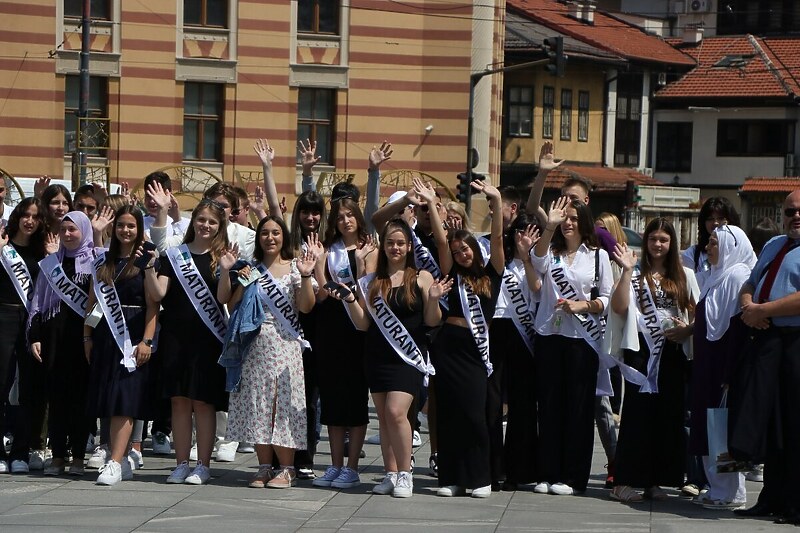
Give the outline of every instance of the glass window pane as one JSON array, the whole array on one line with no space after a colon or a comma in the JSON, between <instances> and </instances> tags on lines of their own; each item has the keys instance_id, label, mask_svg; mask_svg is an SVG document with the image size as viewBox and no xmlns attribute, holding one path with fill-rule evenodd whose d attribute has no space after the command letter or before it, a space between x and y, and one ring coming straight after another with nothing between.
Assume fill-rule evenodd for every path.
<instances>
[{"instance_id":1,"label":"glass window pane","mask_svg":"<svg viewBox=\"0 0 800 533\"><path fill-rule=\"evenodd\" d=\"M200 114L200 85L195 83L185 83L184 108L184 114Z\"/></svg>"},{"instance_id":2,"label":"glass window pane","mask_svg":"<svg viewBox=\"0 0 800 533\"><path fill-rule=\"evenodd\" d=\"M67 75L65 78L65 107L78 109L79 105L79 89L80 83L79 76L73 75Z\"/></svg>"},{"instance_id":3,"label":"glass window pane","mask_svg":"<svg viewBox=\"0 0 800 533\"><path fill-rule=\"evenodd\" d=\"M298 0L297 15L298 20L297 23L299 32L311 32L314 30L313 25L313 16L314 12L312 0Z\"/></svg>"},{"instance_id":4,"label":"glass window pane","mask_svg":"<svg viewBox=\"0 0 800 533\"><path fill-rule=\"evenodd\" d=\"M338 22L339 2L332 0L318 0L319 10L319 33L327 33L338 34Z\"/></svg>"},{"instance_id":5,"label":"glass window pane","mask_svg":"<svg viewBox=\"0 0 800 533\"><path fill-rule=\"evenodd\" d=\"M316 133L317 149L317 155L321 157L320 162L331 163L330 144L331 146L330 138L331 130L329 126L325 125L317 125L315 129Z\"/></svg>"},{"instance_id":6,"label":"glass window pane","mask_svg":"<svg viewBox=\"0 0 800 533\"><path fill-rule=\"evenodd\" d=\"M197 141L198 133L198 120L184 120L183 155L183 159L198 159L198 145Z\"/></svg>"},{"instance_id":7,"label":"glass window pane","mask_svg":"<svg viewBox=\"0 0 800 533\"><path fill-rule=\"evenodd\" d=\"M509 102L512 103L518 103L520 100L520 88L516 87L513 87L509 89Z\"/></svg>"},{"instance_id":8,"label":"glass window pane","mask_svg":"<svg viewBox=\"0 0 800 533\"><path fill-rule=\"evenodd\" d=\"M109 0L91 0L91 18L96 19L110 20L110 4Z\"/></svg>"},{"instance_id":9,"label":"glass window pane","mask_svg":"<svg viewBox=\"0 0 800 533\"><path fill-rule=\"evenodd\" d=\"M217 140L218 124L216 121L206 120L203 123L203 149L202 158L206 160L217 160L217 147L218 145Z\"/></svg>"},{"instance_id":10,"label":"glass window pane","mask_svg":"<svg viewBox=\"0 0 800 533\"><path fill-rule=\"evenodd\" d=\"M299 90L298 101L298 118L307 119L312 119L312 107L313 89L301 89Z\"/></svg>"},{"instance_id":11,"label":"glass window pane","mask_svg":"<svg viewBox=\"0 0 800 533\"><path fill-rule=\"evenodd\" d=\"M68 153L76 148L77 128L77 117L73 111L65 111L65 126L64 133L65 131L64 146L64 153Z\"/></svg>"},{"instance_id":12,"label":"glass window pane","mask_svg":"<svg viewBox=\"0 0 800 533\"><path fill-rule=\"evenodd\" d=\"M324 90L316 90L315 106L314 110L313 119L328 120L331 115L331 91L322 89Z\"/></svg>"},{"instance_id":13,"label":"glass window pane","mask_svg":"<svg viewBox=\"0 0 800 533\"><path fill-rule=\"evenodd\" d=\"M532 101L532 96L533 92L532 88L524 88L521 90L520 97L520 101L524 103L531 103Z\"/></svg>"},{"instance_id":14,"label":"glass window pane","mask_svg":"<svg viewBox=\"0 0 800 533\"><path fill-rule=\"evenodd\" d=\"M202 104L201 113L205 115L219 115L220 109L219 100L220 90L221 86L213 84L204 84L202 88Z\"/></svg>"},{"instance_id":15,"label":"glass window pane","mask_svg":"<svg viewBox=\"0 0 800 533\"><path fill-rule=\"evenodd\" d=\"M202 0L184 0L184 24L191 25L202 25Z\"/></svg>"},{"instance_id":16,"label":"glass window pane","mask_svg":"<svg viewBox=\"0 0 800 533\"><path fill-rule=\"evenodd\" d=\"M227 0L207 0L207 12L206 25L213 26L227 27Z\"/></svg>"},{"instance_id":17,"label":"glass window pane","mask_svg":"<svg viewBox=\"0 0 800 533\"><path fill-rule=\"evenodd\" d=\"M106 91L107 81L105 78L95 77L90 77L89 109L104 114L106 107L105 103L106 101Z\"/></svg>"},{"instance_id":18,"label":"glass window pane","mask_svg":"<svg viewBox=\"0 0 800 533\"><path fill-rule=\"evenodd\" d=\"M64 0L64 15L68 17L82 17L82 6L83 2L80 0Z\"/></svg>"}]
</instances>

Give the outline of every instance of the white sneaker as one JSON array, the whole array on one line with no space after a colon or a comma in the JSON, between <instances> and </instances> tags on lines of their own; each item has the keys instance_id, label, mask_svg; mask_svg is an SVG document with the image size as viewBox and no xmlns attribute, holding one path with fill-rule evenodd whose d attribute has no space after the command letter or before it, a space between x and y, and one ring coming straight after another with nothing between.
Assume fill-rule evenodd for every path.
<instances>
[{"instance_id":1,"label":"white sneaker","mask_svg":"<svg viewBox=\"0 0 800 533\"><path fill-rule=\"evenodd\" d=\"M4 460L0 460L0 474L10 473L9 467L8 463Z\"/></svg>"},{"instance_id":2,"label":"white sneaker","mask_svg":"<svg viewBox=\"0 0 800 533\"><path fill-rule=\"evenodd\" d=\"M412 496L413 492L413 478L411 473L407 472L400 472L397 476L397 480L391 495L397 498L407 498Z\"/></svg>"},{"instance_id":3,"label":"white sneaker","mask_svg":"<svg viewBox=\"0 0 800 533\"><path fill-rule=\"evenodd\" d=\"M380 443L380 434L378 433L367 438L365 442L369 444L375 445L379 445Z\"/></svg>"},{"instance_id":4,"label":"white sneaker","mask_svg":"<svg viewBox=\"0 0 800 533\"><path fill-rule=\"evenodd\" d=\"M132 480L133 478L133 472L134 468L131 464L131 460L130 456L126 456L125 460L121 462L121 478L123 481Z\"/></svg>"},{"instance_id":5,"label":"white sneaker","mask_svg":"<svg viewBox=\"0 0 800 533\"><path fill-rule=\"evenodd\" d=\"M465 494L465 488L458 486L453 485L449 486L445 486L441 487L437 490L437 496L446 497L451 497Z\"/></svg>"},{"instance_id":6,"label":"white sneaker","mask_svg":"<svg viewBox=\"0 0 800 533\"><path fill-rule=\"evenodd\" d=\"M199 461L198 460L196 467L192 470L191 474L183 481L187 484L198 485L203 485L207 483L210 478L210 472L208 468Z\"/></svg>"},{"instance_id":7,"label":"white sneaker","mask_svg":"<svg viewBox=\"0 0 800 533\"><path fill-rule=\"evenodd\" d=\"M96 481L96 484L101 485L111 486L116 484L122 480L122 468L120 464L113 460L110 460L99 468L99 475Z\"/></svg>"},{"instance_id":8,"label":"white sneaker","mask_svg":"<svg viewBox=\"0 0 800 533\"><path fill-rule=\"evenodd\" d=\"M254 453L255 449L252 443L244 442L239 442L237 450L240 453Z\"/></svg>"},{"instance_id":9,"label":"white sneaker","mask_svg":"<svg viewBox=\"0 0 800 533\"><path fill-rule=\"evenodd\" d=\"M192 447L190 451L189 460L192 461L197 461L198 457L197 446L196 442Z\"/></svg>"},{"instance_id":10,"label":"white sneaker","mask_svg":"<svg viewBox=\"0 0 800 533\"><path fill-rule=\"evenodd\" d=\"M550 484L546 482L538 482L534 487L533 492L539 494L548 494L550 490Z\"/></svg>"},{"instance_id":11,"label":"white sneaker","mask_svg":"<svg viewBox=\"0 0 800 533\"><path fill-rule=\"evenodd\" d=\"M412 447L420 447L422 444L422 440L419 432L415 430L413 431L412 442Z\"/></svg>"},{"instance_id":12,"label":"white sneaker","mask_svg":"<svg viewBox=\"0 0 800 533\"><path fill-rule=\"evenodd\" d=\"M152 450L154 454L159 455L168 455L172 452L171 447L171 442L169 436L168 436L162 432L157 432L152 435Z\"/></svg>"},{"instance_id":13,"label":"white sneaker","mask_svg":"<svg viewBox=\"0 0 800 533\"><path fill-rule=\"evenodd\" d=\"M553 495L570 495L574 494L573 488L563 483L556 483L550 486L549 493Z\"/></svg>"},{"instance_id":14,"label":"white sneaker","mask_svg":"<svg viewBox=\"0 0 800 533\"><path fill-rule=\"evenodd\" d=\"M381 483L373 487L372 492L378 495L387 495L393 492L398 478L398 472L387 472L384 477Z\"/></svg>"},{"instance_id":15,"label":"white sneaker","mask_svg":"<svg viewBox=\"0 0 800 533\"><path fill-rule=\"evenodd\" d=\"M218 447L215 460L219 462L231 462L235 461L237 448L238 448L238 442L234 441L233 442L221 443Z\"/></svg>"},{"instance_id":16,"label":"white sneaker","mask_svg":"<svg viewBox=\"0 0 800 533\"><path fill-rule=\"evenodd\" d=\"M110 452L107 445L103 444L95 448L90 458L87 463L87 468L98 469L100 468L110 460Z\"/></svg>"},{"instance_id":17,"label":"white sneaker","mask_svg":"<svg viewBox=\"0 0 800 533\"><path fill-rule=\"evenodd\" d=\"M29 473L29 467L28 463L22 460L13 460L10 466L10 470L12 474L19 473Z\"/></svg>"},{"instance_id":18,"label":"white sneaker","mask_svg":"<svg viewBox=\"0 0 800 533\"><path fill-rule=\"evenodd\" d=\"M184 461L175 468L171 474L167 477L166 483L171 484L180 484L184 483L186 479L191 473L191 469L189 466L187 461Z\"/></svg>"},{"instance_id":19,"label":"white sneaker","mask_svg":"<svg viewBox=\"0 0 800 533\"><path fill-rule=\"evenodd\" d=\"M491 485L485 486L473 489L471 493L471 497L476 498L488 498L491 494Z\"/></svg>"},{"instance_id":20,"label":"white sneaker","mask_svg":"<svg viewBox=\"0 0 800 533\"><path fill-rule=\"evenodd\" d=\"M30 454L29 461L28 465L30 470L43 470L46 453L45 450L33 450Z\"/></svg>"},{"instance_id":21,"label":"white sneaker","mask_svg":"<svg viewBox=\"0 0 800 533\"><path fill-rule=\"evenodd\" d=\"M141 469L143 466L143 456L141 452L133 448L129 451L128 455L131 465L132 469Z\"/></svg>"},{"instance_id":22,"label":"white sneaker","mask_svg":"<svg viewBox=\"0 0 800 533\"><path fill-rule=\"evenodd\" d=\"M417 418L419 422L422 429L429 429L428 424L428 417L425 413L419 412L417 416Z\"/></svg>"},{"instance_id":23,"label":"white sneaker","mask_svg":"<svg viewBox=\"0 0 800 533\"><path fill-rule=\"evenodd\" d=\"M759 482L763 482L764 479L763 474L764 468L763 463L759 465L755 465L753 470L745 473L745 479L748 481Z\"/></svg>"}]
</instances>

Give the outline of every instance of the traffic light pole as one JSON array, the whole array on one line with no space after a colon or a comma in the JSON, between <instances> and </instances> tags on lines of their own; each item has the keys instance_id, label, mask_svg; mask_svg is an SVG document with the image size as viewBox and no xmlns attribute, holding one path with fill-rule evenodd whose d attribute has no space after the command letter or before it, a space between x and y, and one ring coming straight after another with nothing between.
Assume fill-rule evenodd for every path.
<instances>
[{"instance_id":1,"label":"traffic light pole","mask_svg":"<svg viewBox=\"0 0 800 533\"><path fill-rule=\"evenodd\" d=\"M90 95L90 79L89 62L90 56L91 0L83 0L82 17L81 27L82 31L82 43L79 62L80 74L79 105L78 114L78 129L76 143L79 171L79 184L82 186L86 184L86 155L85 151L81 149L83 142L82 136L85 123L81 118L87 118L88 114Z\"/></svg>"},{"instance_id":2,"label":"traffic light pole","mask_svg":"<svg viewBox=\"0 0 800 533\"><path fill-rule=\"evenodd\" d=\"M468 177L468 183L472 182L473 166L473 154L474 142L473 138L474 126L474 95L475 89L478 83L483 77L500 72L506 72L540 65L549 63L549 58L517 64L511 66L487 69L481 72L474 73L470 75L469 107L468 114L468 139L466 163L466 173ZM469 215L471 211L471 195L468 195L465 200L465 210Z\"/></svg>"}]
</instances>

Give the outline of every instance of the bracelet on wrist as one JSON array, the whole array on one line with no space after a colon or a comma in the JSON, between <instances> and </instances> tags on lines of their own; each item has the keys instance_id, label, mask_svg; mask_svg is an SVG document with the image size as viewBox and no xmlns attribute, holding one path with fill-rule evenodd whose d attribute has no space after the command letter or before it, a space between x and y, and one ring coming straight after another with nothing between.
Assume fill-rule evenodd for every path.
<instances>
[{"instance_id":1,"label":"bracelet on wrist","mask_svg":"<svg viewBox=\"0 0 800 533\"><path fill-rule=\"evenodd\" d=\"M344 302L348 304L354 303L358 300L355 297L351 300L343 300Z\"/></svg>"},{"instance_id":2,"label":"bracelet on wrist","mask_svg":"<svg viewBox=\"0 0 800 533\"><path fill-rule=\"evenodd\" d=\"M313 275L312 274L306 275L302 275L301 273L300 277L304 279L307 279L313 277Z\"/></svg>"}]
</instances>

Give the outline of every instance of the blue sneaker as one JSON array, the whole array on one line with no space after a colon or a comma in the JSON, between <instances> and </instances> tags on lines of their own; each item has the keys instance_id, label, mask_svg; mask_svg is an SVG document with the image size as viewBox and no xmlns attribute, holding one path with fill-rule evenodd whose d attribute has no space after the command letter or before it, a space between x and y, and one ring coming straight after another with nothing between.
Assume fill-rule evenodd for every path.
<instances>
[{"instance_id":1,"label":"blue sneaker","mask_svg":"<svg viewBox=\"0 0 800 533\"><path fill-rule=\"evenodd\" d=\"M315 479L312 483L313 486L322 487L330 487L333 481L339 477L341 469L338 467L333 466L329 466L326 470L324 475Z\"/></svg>"},{"instance_id":2,"label":"blue sneaker","mask_svg":"<svg viewBox=\"0 0 800 533\"><path fill-rule=\"evenodd\" d=\"M360 485L360 479L358 473L354 470L346 466L341 469L338 477L332 481L331 486L332 488L346 489L356 487Z\"/></svg>"}]
</instances>

